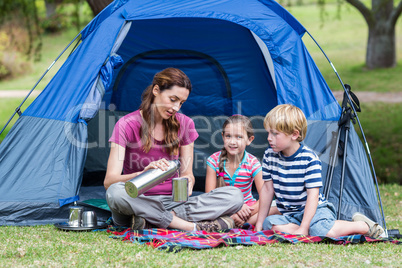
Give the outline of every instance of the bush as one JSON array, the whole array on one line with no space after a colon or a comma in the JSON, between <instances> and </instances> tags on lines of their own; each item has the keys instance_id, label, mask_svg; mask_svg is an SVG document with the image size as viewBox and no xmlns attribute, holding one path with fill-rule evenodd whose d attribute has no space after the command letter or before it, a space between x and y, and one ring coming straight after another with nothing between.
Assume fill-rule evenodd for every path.
<instances>
[{"instance_id":1,"label":"bush","mask_svg":"<svg viewBox=\"0 0 402 268\"><path fill-rule=\"evenodd\" d=\"M24 73L28 70L30 70L30 63L25 61L22 55L29 51L28 42L29 37L27 31L16 23L8 22L0 27L0 80L2 80L10 78L15 77Z\"/></svg>"},{"instance_id":2,"label":"bush","mask_svg":"<svg viewBox=\"0 0 402 268\"><path fill-rule=\"evenodd\" d=\"M41 19L40 23L40 27L42 28L45 33L55 33L59 32L64 29L65 29L65 22L63 22L63 16L60 14L54 14L54 15L48 18Z\"/></svg>"}]
</instances>

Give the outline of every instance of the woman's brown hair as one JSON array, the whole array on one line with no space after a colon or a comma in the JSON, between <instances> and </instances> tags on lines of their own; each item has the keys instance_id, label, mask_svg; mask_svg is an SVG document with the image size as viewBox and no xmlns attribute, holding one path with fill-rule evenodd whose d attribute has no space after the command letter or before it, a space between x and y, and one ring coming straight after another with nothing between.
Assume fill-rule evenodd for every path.
<instances>
[{"instance_id":1,"label":"woman's brown hair","mask_svg":"<svg viewBox=\"0 0 402 268\"><path fill-rule=\"evenodd\" d=\"M141 139L144 151L148 153L152 146L151 132L155 122L152 120L153 110L153 106L152 106L155 97L153 93L153 88L157 85L159 88L160 92L171 89L174 86L187 88L191 93L192 87L190 80L184 72L176 68L167 68L154 75L152 84L148 86L142 95L142 102L140 106L144 123L141 127ZM179 122L174 115L168 119L163 121L164 131L165 129L164 138L164 144L166 147L168 153L172 155L178 155L179 150L178 133L180 126Z\"/></svg>"}]
</instances>

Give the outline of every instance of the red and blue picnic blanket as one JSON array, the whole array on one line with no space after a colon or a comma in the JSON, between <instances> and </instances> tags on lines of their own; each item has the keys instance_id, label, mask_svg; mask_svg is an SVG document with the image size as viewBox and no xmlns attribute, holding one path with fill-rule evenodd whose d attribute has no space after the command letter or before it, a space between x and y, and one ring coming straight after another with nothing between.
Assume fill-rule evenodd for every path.
<instances>
[{"instance_id":1,"label":"red and blue picnic blanket","mask_svg":"<svg viewBox=\"0 0 402 268\"><path fill-rule=\"evenodd\" d=\"M135 243L146 244L158 249L170 252L177 252L186 248L199 249L205 249L223 246L236 246L241 245L245 246L252 245L262 245L276 243L288 243L292 244L303 243L327 243L343 245L350 244L380 242L387 242L397 244L402 244L402 241L382 238L383 239L374 239L360 235L353 235L334 238L319 236L292 235L284 233L268 230L257 232L251 230L239 229L233 229L212 233L208 233L204 231L190 232L185 232L176 230L160 229L155 228L153 229L135 230L127 229L117 229L113 227L109 227L108 232L112 233L114 238L119 238L123 240Z\"/></svg>"}]
</instances>

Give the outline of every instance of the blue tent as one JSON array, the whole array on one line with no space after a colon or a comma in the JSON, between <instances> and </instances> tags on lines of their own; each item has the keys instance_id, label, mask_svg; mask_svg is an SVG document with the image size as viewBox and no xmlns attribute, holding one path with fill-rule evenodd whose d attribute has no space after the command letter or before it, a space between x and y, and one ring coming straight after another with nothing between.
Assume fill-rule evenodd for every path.
<instances>
[{"instance_id":1,"label":"blue tent","mask_svg":"<svg viewBox=\"0 0 402 268\"><path fill-rule=\"evenodd\" d=\"M80 32L79 42L58 72L31 105L24 111L0 146L0 225L29 225L55 223L67 220L69 204L78 200L103 199L105 192L102 186L109 148L107 140L115 123L120 116L138 108L141 100L141 93L152 80L153 74L167 67L179 67L189 76L193 84L193 91L181 111L194 119L200 136L195 145L194 172L198 181L195 190L202 190L206 167L205 158L221 148L220 128L225 117L234 114L242 114L250 117L256 130L256 139L248 150L261 159L268 144L261 120L277 104L289 103L300 107L307 116L309 123L308 136L305 143L317 152L323 163L323 179L325 180L329 164L332 134L337 131L341 109L302 41L306 29L290 14L274 0L170 0L115 0ZM341 211L341 219L350 219L354 212L361 211L379 222L381 218L371 173L364 148L353 128L349 134L347 163ZM341 165L339 160L334 171L330 200L337 206L338 202Z\"/></svg>"}]
</instances>

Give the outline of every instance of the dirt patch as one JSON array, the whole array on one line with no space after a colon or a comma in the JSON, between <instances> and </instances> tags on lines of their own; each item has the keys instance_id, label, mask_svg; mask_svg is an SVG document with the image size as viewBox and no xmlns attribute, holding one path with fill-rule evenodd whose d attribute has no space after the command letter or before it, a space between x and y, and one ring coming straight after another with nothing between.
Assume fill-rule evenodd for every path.
<instances>
[{"instance_id":1,"label":"dirt patch","mask_svg":"<svg viewBox=\"0 0 402 268\"><path fill-rule=\"evenodd\" d=\"M0 98L24 98L30 92L27 90L0 90ZM42 91L34 91L29 95L32 97L36 97Z\"/></svg>"},{"instance_id":2,"label":"dirt patch","mask_svg":"<svg viewBox=\"0 0 402 268\"><path fill-rule=\"evenodd\" d=\"M373 92L354 92L359 99L361 103L370 102L374 102L397 103L402 103L402 92L389 92L385 93ZM28 94L29 90L0 90L0 98L19 98L24 97ZM336 91L332 93L338 101L342 101L343 95L343 91ZM38 95L42 91L33 91L30 96L34 97Z\"/></svg>"},{"instance_id":3,"label":"dirt patch","mask_svg":"<svg viewBox=\"0 0 402 268\"><path fill-rule=\"evenodd\" d=\"M401 103L402 101L402 92L388 92L384 93L374 92L354 92L354 93L358 98L360 102L360 103L371 102L376 102L395 103ZM338 101L342 101L343 97L343 92L341 91L335 91L333 93L335 97Z\"/></svg>"}]
</instances>

